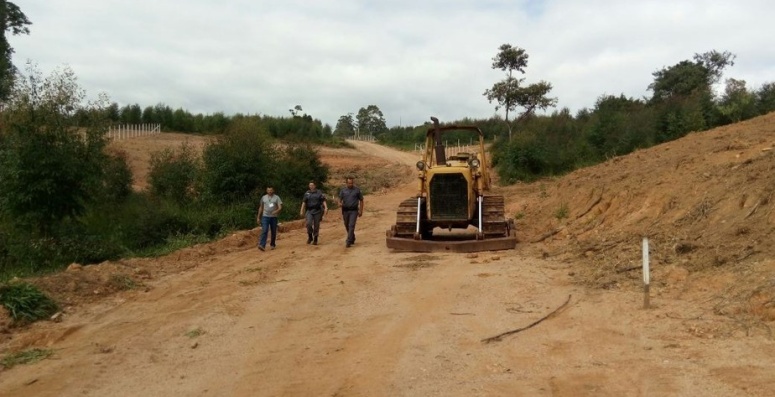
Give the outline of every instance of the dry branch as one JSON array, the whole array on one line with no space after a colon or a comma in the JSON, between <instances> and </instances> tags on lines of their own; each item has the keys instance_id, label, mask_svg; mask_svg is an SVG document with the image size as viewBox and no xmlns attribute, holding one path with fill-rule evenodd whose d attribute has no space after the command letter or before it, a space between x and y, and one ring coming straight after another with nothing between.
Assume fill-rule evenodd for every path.
<instances>
[{"instance_id":1,"label":"dry branch","mask_svg":"<svg viewBox=\"0 0 775 397\"><path fill-rule=\"evenodd\" d=\"M536 243L541 242L552 236L553 236L558 233L563 229L560 228L558 228L546 233L536 240L532 241L532 243Z\"/></svg>"},{"instance_id":2,"label":"dry branch","mask_svg":"<svg viewBox=\"0 0 775 397\"><path fill-rule=\"evenodd\" d=\"M618 269L614 272L619 273L624 273L635 270L641 269L644 266L642 265L635 265L637 266L632 266L624 268Z\"/></svg>"},{"instance_id":3,"label":"dry branch","mask_svg":"<svg viewBox=\"0 0 775 397\"><path fill-rule=\"evenodd\" d=\"M759 206L761 202L761 200L756 203L756 204L748 213L745 217L744 219L746 219L748 218L755 213Z\"/></svg>"},{"instance_id":4,"label":"dry branch","mask_svg":"<svg viewBox=\"0 0 775 397\"><path fill-rule=\"evenodd\" d=\"M574 218L578 219L582 217L588 213L598 204L599 204L602 199L602 192L601 195L596 198L587 208Z\"/></svg>"},{"instance_id":5,"label":"dry branch","mask_svg":"<svg viewBox=\"0 0 775 397\"><path fill-rule=\"evenodd\" d=\"M500 341L503 337L514 334L529 329L550 318L559 312L565 307L567 306L571 299L571 295L569 295L567 299L563 304L553 311L540 319L534 322L527 326L517 329L505 332L492 337L486 338L480 341L484 343L488 343L496 341Z\"/></svg>"}]
</instances>

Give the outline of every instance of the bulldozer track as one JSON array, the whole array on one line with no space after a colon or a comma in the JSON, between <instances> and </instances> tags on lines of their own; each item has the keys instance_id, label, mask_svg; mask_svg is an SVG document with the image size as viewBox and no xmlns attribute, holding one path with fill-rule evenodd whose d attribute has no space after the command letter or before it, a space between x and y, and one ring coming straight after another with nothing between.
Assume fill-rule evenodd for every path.
<instances>
[{"instance_id":1,"label":"bulldozer track","mask_svg":"<svg viewBox=\"0 0 775 397\"><path fill-rule=\"evenodd\" d=\"M395 237L412 238L416 232L417 210L417 198L412 198L404 200L400 204L397 213L395 228Z\"/></svg>"},{"instance_id":2,"label":"bulldozer track","mask_svg":"<svg viewBox=\"0 0 775 397\"><path fill-rule=\"evenodd\" d=\"M483 196L482 213L482 228L486 237L495 237L508 236L509 234L508 225L505 218L504 204L504 200L503 196Z\"/></svg>"},{"instance_id":3,"label":"bulldozer track","mask_svg":"<svg viewBox=\"0 0 775 397\"><path fill-rule=\"evenodd\" d=\"M503 196L489 195L484 197L482 208L482 227L485 238L490 237L500 237L509 236L510 231L505 216ZM394 237L407 238L413 238L416 231L417 213L418 208L417 203L417 198L410 198L401 202L398 207L394 232ZM474 219L478 220L478 216Z\"/></svg>"}]
</instances>

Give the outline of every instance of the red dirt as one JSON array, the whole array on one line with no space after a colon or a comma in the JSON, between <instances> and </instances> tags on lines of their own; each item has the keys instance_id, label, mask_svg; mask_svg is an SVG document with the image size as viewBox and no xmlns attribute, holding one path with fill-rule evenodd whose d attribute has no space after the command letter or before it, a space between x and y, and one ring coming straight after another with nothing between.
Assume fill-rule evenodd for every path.
<instances>
[{"instance_id":1,"label":"red dirt","mask_svg":"<svg viewBox=\"0 0 775 397\"><path fill-rule=\"evenodd\" d=\"M0 395L27 396L97 395L359 396L386 395L447 396L491 395L526 396L629 396L652 395L771 396L775 388L775 342L773 338L775 266L772 238L775 221L772 193L775 188L775 113L740 124L697 134L553 179L495 189L507 196L508 212L517 218L519 244L516 250L475 254L419 254L389 252L385 247L384 232L394 222L396 205L414 191L411 167L417 156L366 143L357 143L357 149L320 149L337 178L359 172L359 182L372 185L364 216L359 220L357 245L346 250L341 222L334 213L324 220L320 246L307 246L305 233L295 224L285 225L275 251L259 252L254 247L257 230L239 232L220 241L188 248L162 258L121 260L32 280L67 306L62 322L42 322L10 331L0 346L2 354L36 346L55 350L54 358L0 372ZM640 243L644 235L652 240L652 308L644 311L639 283ZM481 339L528 325L560 306L570 296L567 308L530 329L487 345ZM153 151L155 139L130 143Z\"/></svg>"}]
</instances>

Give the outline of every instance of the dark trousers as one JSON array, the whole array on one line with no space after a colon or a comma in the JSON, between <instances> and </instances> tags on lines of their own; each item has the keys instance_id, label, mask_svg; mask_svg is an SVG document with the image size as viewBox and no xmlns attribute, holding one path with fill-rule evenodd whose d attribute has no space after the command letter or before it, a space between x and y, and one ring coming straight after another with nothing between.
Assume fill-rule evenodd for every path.
<instances>
[{"instance_id":1,"label":"dark trousers","mask_svg":"<svg viewBox=\"0 0 775 397\"><path fill-rule=\"evenodd\" d=\"M273 248L276 244L276 238L278 221L278 217L273 217L261 216L261 233L259 242L259 246L266 247L267 234L271 229L271 240L270 244Z\"/></svg>"},{"instance_id":2,"label":"dark trousers","mask_svg":"<svg viewBox=\"0 0 775 397\"><path fill-rule=\"evenodd\" d=\"M307 233L312 236L316 238L318 237L320 228L320 224L323 215L322 211L306 211L306 221Z\"/></svg>"},{"instance_id":3,"label":"dark trousers","mask_svg":"<svg viewBox=\"0 0 775 397\"><path fill-rule=\"evenodd\" d=\"M343 210L342 212L344 225L347 232L347 238L346 242L352 245L355 241L355 229L356 223L358 216L358 210Z\"/></svg>"}]
</instances>

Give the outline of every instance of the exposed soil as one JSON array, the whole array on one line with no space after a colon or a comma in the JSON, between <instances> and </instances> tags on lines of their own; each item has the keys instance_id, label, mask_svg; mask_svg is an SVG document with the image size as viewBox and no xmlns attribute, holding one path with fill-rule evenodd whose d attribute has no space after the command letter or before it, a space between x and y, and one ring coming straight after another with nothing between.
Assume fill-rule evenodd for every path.
<instances>
[{"instance_id":1,"label":"exposed soil","mask_svg":"<svg viewBox=\"0 0 775 397\"><path fill-rule=\"evenodd\" d=\"M770 329L775 325L775 248L773 244L775 173L775 113L737 125L701 133L550 180L495 189L506 196L507 211L517 219L519 244L515 250L474 254L391 252L385 248L384 233L394 221L397 204L415 191L412 166L419 156L357 141L355 149L320 149L324 160L333 168L333 182L353 173L368 190L365 215L358 220L357 245L344 248L344 229L335 213L324 220L320 246L308 246L298 221L283 225L275 251L260 252L254 247L258 230L239 232L220 241L188 248L159 259L132 259L80 267L34 281L66 307L62 322L44 322L6 330L0 354L36 347L54 349L54 358L0 372L0 395L29 396L111 395L260 396L459 396L482 395L537 396L649 396L653 395L770 396L775 392L775 341ZM651 242L652 277L650 309L643 309L640 281L641 240L645 235ZM535 326L492 343L482 343L482 339L532 324L571 298L567 306ZM156 138L146 136L130 143L149 152L157 147ZM158 141L175 140L163 133Z\"/></svg>"}]
</instances>

